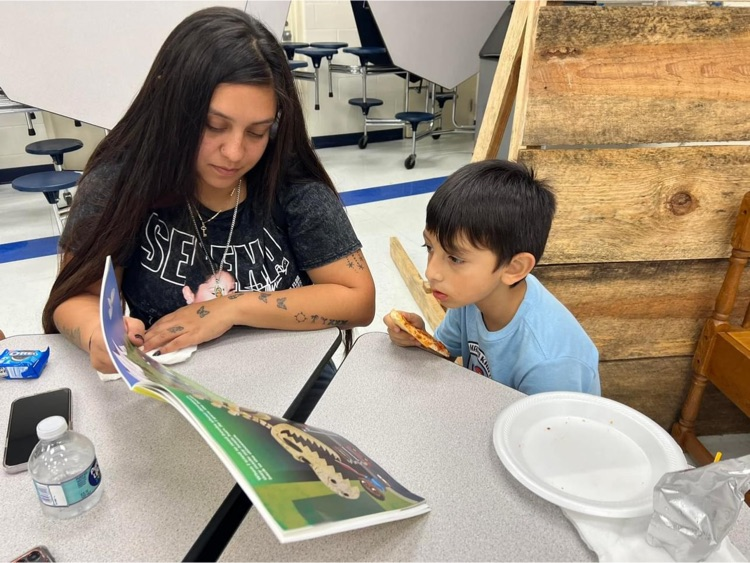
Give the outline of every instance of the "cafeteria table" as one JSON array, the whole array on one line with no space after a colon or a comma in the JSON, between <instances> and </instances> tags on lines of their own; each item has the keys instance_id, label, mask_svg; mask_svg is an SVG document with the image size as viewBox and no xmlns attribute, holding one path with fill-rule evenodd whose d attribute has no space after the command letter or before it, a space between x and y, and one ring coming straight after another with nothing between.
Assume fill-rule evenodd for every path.
<instances>
[{"instance_id":1,"label":"cafeteria table","mask_svg":"<svg viewBox=\"0 0 750 563\"><path fill-rule=\"evenodd\" d=\"M385 333L375 332L360 336L307 423L334 432L350 440L410 491L424 497L432 510L425 515L297 543L280 544L255 509L250 512L221 555L220 561L595 561L597 555L589 550L560 508L526 489L504 468L493 446L493 428L500 411L526 395L422 350L394 346ZM750 555L750 509L744 508L730 538L744 554Z\"/></svg>"},{"instance_id":2,"label":"cafeteria table","mask_svg":"<svg viewBox=\"0 0 750 563\"><path fill-rule=\"evenodd\" d=\"M101 382L84 353L60 335L23 335L0 340L0 349L24 350L50 348L49 362L38 380L0 380L0 435L5 436L11 403L17 398L63 387L72 389L72 428L92 439L102 473L103 496L89 512L70 520L54 520L43 515L28 473L0 475L0 517L4 523L0 539L0 560L9 561L37 545L45 545L57 561L176 561L184 558L234 485L234 479L194 428L170 405L130 391L122 380ZM306 332L275 331L236 327L215 341L200 345L192 358L172 368L240 405L279 416L288 415L342 341L338 328Z\"/></svg>"}]
</instances>

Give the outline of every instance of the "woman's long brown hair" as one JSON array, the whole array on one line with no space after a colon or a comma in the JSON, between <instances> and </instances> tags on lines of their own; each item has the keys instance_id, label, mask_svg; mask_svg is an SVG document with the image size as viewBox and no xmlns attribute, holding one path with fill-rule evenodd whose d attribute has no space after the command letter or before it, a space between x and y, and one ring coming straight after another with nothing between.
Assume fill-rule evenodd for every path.
<instances>
[{"instance_id":1,"label":"woman's long brown hair","mask_svg":"<svg viewBox=\"0 0 750 563\"><path fill-rule=\"evenodd\" d=\"M260 161L247 175L255 207L269 214L280 182L321 181L336 191L313 149L306 128L298 93L283 49L265 26L241 10L223 7L211 7L190 15L173 30L159 51L140 91L125 115L96 148L84 169L84 178L97 167L115 166L120 171L101 215L77 223L70 239L75 241L72 252L65 247L66 261L55 281L43 313L43 326L46 333L58 332L52 316L59 305L101 279L106 256L111 255L116 266L125 266L134 249L140 230L150 211L162 205L195 201L196 172L195 165L210 102L215 89L221 83L272 86L276 92L278 111L277 132Z\"/></svg>"}]
</instances>

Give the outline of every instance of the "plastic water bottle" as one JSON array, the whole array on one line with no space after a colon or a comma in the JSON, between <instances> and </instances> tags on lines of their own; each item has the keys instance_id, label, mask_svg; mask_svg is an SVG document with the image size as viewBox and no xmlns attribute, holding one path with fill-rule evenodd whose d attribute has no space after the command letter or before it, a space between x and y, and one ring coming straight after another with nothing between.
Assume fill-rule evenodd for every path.
<instances>
[{"instance_id":1,"label":"plastic water bottle","mask_svg":"<svg viewBox=\"0 0 750 563\"><path fill-rule=\"evenodd\" d=\"M92 442L83 435L69 430L66 420L60 416L54 416L43 419L37 426L37 435L40 440L31 453L28 466L43 511L46 515L57 518L69 518L79 515L93 507L100 499L102 492L100 472Z\"/></svg>"}]
</instances>

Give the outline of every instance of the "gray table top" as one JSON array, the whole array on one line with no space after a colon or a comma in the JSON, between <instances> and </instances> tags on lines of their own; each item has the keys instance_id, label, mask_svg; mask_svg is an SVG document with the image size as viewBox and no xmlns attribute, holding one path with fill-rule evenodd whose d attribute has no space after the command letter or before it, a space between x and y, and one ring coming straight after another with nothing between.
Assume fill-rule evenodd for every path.
<instances>
[{"instance_id":1,"label":"gray table top","mask_svg":"<svg viewBox=\"0 0 750 563\"><path fill-rule=\"evenodd\" d=\"M360 337L308 421L311 425L334 431L349 439L411 491L425 497L432 512L414 518L299 543L279 544L255 509L251 511L223 553L221 560L235 561L596 561L596 555L587 548L572 525L556 506L535 495L514 479L501 463L493 447L492 434L496 418L502 409L525 395L420 350L397 348L384 333L368 333ZM750 510L744 509L741 521L731 535L736 547L749 554Z\"/></svg>"},{"instance_id":2,"label":"gray table top","mask_svg":"<svg viewBox=\"0 0 750 563\"><path fill-rule=\"evenodd\" d=\"M233 478L193 427L172 406L130 391L123 381L100 382L86 355L58 335L15 336L0 342L2 349L36 349L50 347L50 361L38 380L0 380L0 437L6 435L10 404L16 398L62 387L71 387L73 400L73 427L93 440L102 472L103 495L99 503L86 514L68 521L44 518L27 472L0 475L0 517L4 523L0 539L0 560L8 561L38 544L46 545L57 561L138 561L182 560L235 483ZM339 329L311 332L288 332L235 328L218 340L200 346L188 361L173 366L176 370L241 405L282 416L323 359L333 351L340 341Z\"/></svg>"}]
</instances>

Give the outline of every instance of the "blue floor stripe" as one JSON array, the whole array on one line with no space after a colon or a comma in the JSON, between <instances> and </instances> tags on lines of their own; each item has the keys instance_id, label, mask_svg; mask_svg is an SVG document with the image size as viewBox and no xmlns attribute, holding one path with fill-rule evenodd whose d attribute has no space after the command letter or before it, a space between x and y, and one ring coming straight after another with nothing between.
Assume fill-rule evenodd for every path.
<instances>
[{"instance_id":1,"label":"blue floor stripe","mask_svg":"<svg viewBox=\"0 0 750 563\"><path fill-rule=\"evenodd\" d=\"M350 206L434 192L445 179L444 177L439 177L409 182L349 191L339 193L345 206ZM58 236L0 244L0 264L5 263L53 255L57 253Z\"/></svg>"},{"instance_id":2,"label":"blue floor stripe","mask_svg":"<svg viewBox=\"0 0 750 563\"><path fill-rule=\"evenodd\" d=\"M344 205L349 206L416 195L433 192L445 179L445 177L439 177L416 181L377 187L354 190L343 192L340 195Z\"/></svg>"},{"instance_id":3,"label":"blue floor stripe","mask_svg":"<svg viewBox=\"0 0 750 563\"><path fill-rule=\"evenodd\" d=\"M58 236L52 236L43 238L0 244L0 263L4 263L29 259L54 255L57 253Z\"/></svg>"}]
</instances>

